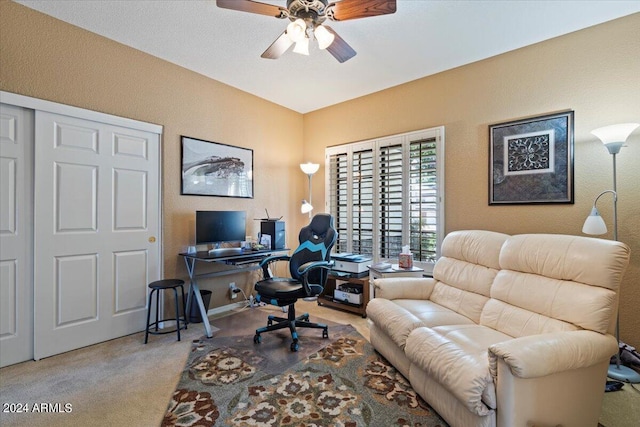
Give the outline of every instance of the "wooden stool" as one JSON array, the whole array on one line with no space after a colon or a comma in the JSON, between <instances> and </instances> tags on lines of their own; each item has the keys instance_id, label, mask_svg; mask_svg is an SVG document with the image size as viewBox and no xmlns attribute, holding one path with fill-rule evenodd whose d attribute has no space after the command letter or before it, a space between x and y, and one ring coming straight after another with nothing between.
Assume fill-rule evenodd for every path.
<instances>
[{"instance_id":1,"label":"wooden stool","mask_svg":"<svg viewBox=\"0 0 640 427\"><path fill-rule=\"evenodd\" d=\"M170 333L174 332L174 330L166 331L159 331L158 328L159 323L169 320L175 320L176 324L176 329L178 340L179 342L181 338L180 335L180 329L187 329L188 323L185 312L180 318L177 289L180 288L182 295L182 306L184 311L185 304L184 287L183 289L184 281L179 279L167 279L163 280L155 281L147 285L152 289L149 295L149 301L146 326L145 339L144 343L147 343L149 334L154 334L154 335ZM175 319L168 318L164 319L159 319L159 306L160 292L167 289L173 289L175 300ZM153 297L154 293L156 294L156 315L155 322L150 323L150 316ZM154 330L150 331L150 327L155 327Z\"/></svg>"}]
</instances>

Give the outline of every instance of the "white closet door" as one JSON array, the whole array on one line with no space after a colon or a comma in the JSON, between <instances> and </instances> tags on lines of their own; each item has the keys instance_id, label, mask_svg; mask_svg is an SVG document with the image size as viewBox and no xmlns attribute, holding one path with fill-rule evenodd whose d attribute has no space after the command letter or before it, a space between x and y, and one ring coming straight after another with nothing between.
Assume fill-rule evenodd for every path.
<instances>
[{"instance_id":1,"label":"white closet door","mask_svg":"<svg viewBox=\"0 0 640 427\"><path fill-rule=\"evenodd\" d=\"M28 360L33 358L33 294L32 233L33 223L32 202L33 194L32 183L33 111L0 103L0 367Z\"/></svg>"},{"instance_id":2,"label":"white closet door","mask_svg":"<svg viewBox=\"0 0 640 427\"><path fill-rule=\"evenodd\" d=\"M145 328L147 283L160 278L159 167L159 135L36 110L35 125L35 275L34 279L35 305L35 339L34 356L36 360L45 357L140 331Z\"/></svg>"}]
</instances>

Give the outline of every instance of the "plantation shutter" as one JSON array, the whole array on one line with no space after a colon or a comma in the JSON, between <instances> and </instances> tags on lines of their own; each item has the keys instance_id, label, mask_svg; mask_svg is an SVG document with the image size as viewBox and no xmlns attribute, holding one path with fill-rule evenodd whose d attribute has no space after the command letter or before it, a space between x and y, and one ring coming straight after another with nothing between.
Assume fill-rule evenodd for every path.
<instances>
[{"instance_id":1,"label":"plantation shutter","mask_svg":"<svg viewBox=\"0 0 640 427\"><path fill-rule=\"evenodd\" d=\"M389 145L381 146L378 151L379 170L378 179L378 195L379 199L378 220L379 242L379 257L384 258L397 257L401 250L403 239L403 201L405 194L403 187L403 148L401 142Z\"/></svg>"},{"instance_id":2,"label":"plantation shutter","mask_svg":"<svg viewBox=\"0 0 640 427\"><path fill-rule=\"evenodd\" d=\"M436 138L421 139L410 142L409 159L410 166L409 171L409 200L410 244L411 250L414 255L414 260L431 262L435 263L437 254L437 232L439 223L438 206L437 163L436 158L437 153Z\"/></svg>"},{"instance_id":3,"label":"plantation shutter","mask_svg":"<svg viewBox=\"0 0 640 427\"><path fill-rule=\"evenodd\" d=\"M409 245L416 264L429 272L439 255L440 244L444 236L444 128L440 127L367 141L326 148L326 179L327 209L334 217L339 236L335 251L342 253L354 253L372 256L374 262L384 260L396 264L403 245Z\"/></svg>"},{"instance_id":4,"label":"plantation shutter","mask_svg":"<svg viewBox=\"0 0 640 427\"><path fill-rule=\"evenodd\" d=\"M335 252L339 253L347 251L347 236L349 236L348 227L349 222L348 215L349 204L347 191L348 187L348 157L346 151L328 156L328 180L327 192L329 200L329 212L334 218L334 227L338 234L338 238L335 244Z\"/></svg>"},{"instance_id":5,"label":"plantation shutter","mask_svg":"<svg viewBox=\"0 0 640 427\"><path fill-rule=\"evenodd\" d=\"M373 255L374 226L374 198L373 183L374 179L373 168L373 153L372 149L357 150L353 153L352 182L352 195L351 199L352 205L352 252L365 255Z\"/></svg>"}]
</instances>

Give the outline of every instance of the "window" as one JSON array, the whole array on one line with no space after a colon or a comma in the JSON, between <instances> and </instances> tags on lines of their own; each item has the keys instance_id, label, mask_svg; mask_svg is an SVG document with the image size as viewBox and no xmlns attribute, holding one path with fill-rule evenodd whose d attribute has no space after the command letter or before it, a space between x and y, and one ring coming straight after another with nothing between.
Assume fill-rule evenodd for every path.
<instances>
[{"instance_id":1,"label":"window","mask_svg":"<svg viewBox=\"0 0 640 427\"><path fill-rule=\"evenodd\" d=\"M416 264L430 272L440 252L440 243L444 234L444 128L440 127L367 141L326 148L326 167L327 209L334 217L339 237L335 247L336 252L355 253L372 256L376 262L380 260L396 261L403 245L409 245Z\"/></svg>"}]
</instances>

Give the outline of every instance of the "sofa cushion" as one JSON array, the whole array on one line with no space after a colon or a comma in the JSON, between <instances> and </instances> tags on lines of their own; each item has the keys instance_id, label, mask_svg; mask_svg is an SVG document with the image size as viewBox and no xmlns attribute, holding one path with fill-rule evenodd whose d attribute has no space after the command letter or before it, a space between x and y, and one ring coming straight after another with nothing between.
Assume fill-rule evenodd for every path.
<instances>
[{"instance_id":1,"label":"sofa cushion","mask_svg":"<svg viewBox=\"0 0 640 427\"><path fill-rule=\"evenodd\" d=\"M425 371L429 376L442 385L473 413L482 416L488 415L496 406L496 396L494 383L489 368L488 349L491 345L508 340L512 338L495 330L478 325L454 325L429 328L424 327L414 329L406 340L405 352L409 360L419 368Z\"/></svg>"},{"instance_id":2,"label":"sofa cushion","mask_svg":"<svg viewBox=\"0 0 640 427\"><path fill-rule=\"evenodd\" d=\"M512 236L504 244L500 254L501 271L497 274L491 289L491 300L483 308L480 323L514 337L519 337L537 334L582 329L587 329L602 333L613 333L615 325L616 294L628 261L628 246L619 242L575 236L534 234Z\"/></svg>"},{"instance_id":3,"label":"sofa cushion","mask_svg":"<svg viewBox=\"0 0 640 427\"><path fill-rule=\"evenodd\" d=\"M449 233L442 242L442 256L465 261L474 264L482 265L496 270L500 269L499 256L503 244L510 236L505 234L484 230L462 230Z\"/></svg>"},{"instance_id":4,"label":"sofa cushion","mask_svg":"<svg viewBox=\"0 0 640 427\"><path fill-rule=\"evenodd\" d=\"M470 230L468 231L456 231L447 235L442 244L442 255L434 267L433 276L436 282L429 299L478 323L483 307L490 295L490 289L499 267L499 256L502 245L509 236L504 234L481 230Z\"/></svg>"},{"instance_id":5,"label":"sofa cushion","mask_svg":"<svg viewBox=\"0 0 640 427\"><path fill-rule=\"evenodd\" d=\"M476 324L472 320L445 307L431 301L403 299L392 301L406 310L420 320L420 326L433 327L447 325L470 324Z\"/></svg>"},{"instance_id":6,"label":"sofa cushion","mask_svg":"<svg viewBox=\"0 0 640 427\"><path fill-rule=\"evenodd\" d=\"M496 278L492 291L492 300L485 306L480 323L501 331L514 337L520 337L535 334L584 329L588 329L603 333L607 331L610 320L614 315L616 293L603 288L529 274L510 271L501 271Z\"/></svg>"},{"instance_id":7,"label":"sofa cushion","mask_svg":"<svg viewBox=\"0 0 640 427\"><path fill-rule=\"evenodd\" d=\"M503 246L499 258L501 269L530 273L566 281L571 281L605 288L617 291L629 261L629 249L627 245L621 242L580 236L533 234L524 234L509 237Z\"/></svg>"},{"instance_id":8,"label":"sofa cushion","mask_svg":"<svg viewBox=\"0 0 640 427\"><path fill-rule=\"evenodd\" d=\"M480 324L499 331L514 338L543 333L577 330L578 328L574 325L525 309L516 306L496 299L491 299L486 304L483 311Z\"/></svg>"},{"instance_id":9,"label":"sofa cushion","mask_svg":"<svg viewBox=\"0 0 640 427\"><path fill-rule=\"evenodd\" d=\"M367 306L367 314L369 321L374 323L379 328L401 348L405 347L406 339L414 329L424 326L436 326L454 324L474 324L471 320L444 307L426 300L397 299L392 301L382 298L374 298Z\"/></svg>"}]
</instances>

